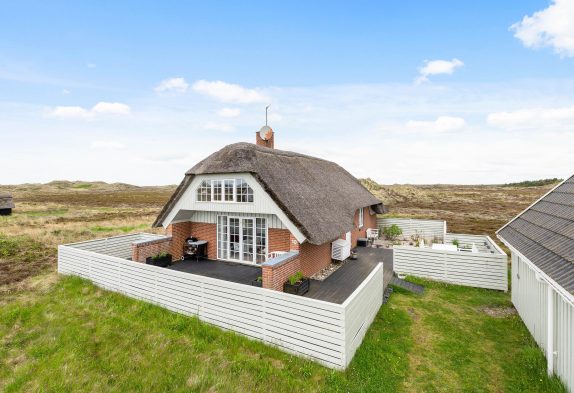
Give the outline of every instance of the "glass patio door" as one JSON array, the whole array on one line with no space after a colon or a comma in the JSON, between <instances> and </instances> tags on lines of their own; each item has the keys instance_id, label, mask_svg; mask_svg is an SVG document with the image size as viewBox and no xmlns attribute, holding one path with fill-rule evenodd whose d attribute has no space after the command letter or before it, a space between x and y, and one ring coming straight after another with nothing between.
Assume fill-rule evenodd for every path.
<instances>
[{"instance_id":1,"label":"glass patio door","mask_svg":"<svg viewBox=\"0 0 574 393\"><path fill-rule=\"evenodd\" d=\"M218 258L247 263L260 263L266 261L267 249L267 220L263 218L217 216L217 244Z\"/></svg>"}]
</instances>

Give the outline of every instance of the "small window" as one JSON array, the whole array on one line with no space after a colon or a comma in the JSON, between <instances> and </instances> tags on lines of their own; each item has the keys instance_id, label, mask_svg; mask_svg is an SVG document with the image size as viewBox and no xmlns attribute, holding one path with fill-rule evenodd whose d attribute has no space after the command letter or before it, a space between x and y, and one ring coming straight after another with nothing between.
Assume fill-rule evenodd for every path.
<instances>
[{"instance_id":1,"label":"small window","mask_svg":"<svg viewBox=\"0 0 574 393\"><path fill-rule=\"evenodd\" d=\"M245 203L246 202L253 202L253 191L247 182L246 182L242 179L236 179L236 193L237 197L236 201Z\"/></svg>"},{"instance_id":2,"label":"small window","mask_svg":"<svg viewBox=\"0 0 574 393\"><path fill-rule=\"evenodd\" d=\"M224 201L232 202L235 200L234 195L234 191L235 187L234 185L235 181L233 180L224 180Z\"/></svg>"},{"instance_id":3,"label":"small window","mask_svg":"<svg viewBox=\"0 0 574 393\"><path fill-rule=\"evenodd\" d=\"M207 201L211 201L211 185L210 181L206 180L203 180L200 185L197 189L197 201L205 202Z\"/></svg>"},{"instance_id":4,"label":"small window","mask_svg":"<svg viewBox=\"0 0 574 393\"><path fill-rule=\"evenodd\" d=\"M222 181L220 180L212 180L213 194L213 201L222 201L223 199L223 190Z\"/></svg>"},{"instance_id":5,"label":"small window","mask_svg":"<svg viewBox=\"0 0 574 393\"><path fill-rule=\"evenodd\" d=\"M360 228L362 228L364 225L364 208L360 208L358 213L359 227Z\"/></svg>"}]
</instances>

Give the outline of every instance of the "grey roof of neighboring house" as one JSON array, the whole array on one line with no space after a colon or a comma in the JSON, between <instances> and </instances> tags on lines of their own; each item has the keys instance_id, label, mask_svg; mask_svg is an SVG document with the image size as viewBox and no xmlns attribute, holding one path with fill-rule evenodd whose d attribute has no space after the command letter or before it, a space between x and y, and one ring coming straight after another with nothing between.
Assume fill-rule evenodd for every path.
<instances>
[{"instance_id":1,"label":"grey roof of neighboring house","mask_svg":"<svg viewBox=\"0 0 574 393\"><path fill-rule=\"evenodd\" d=\"M292 152L278 150L247 143L235 143L227 146L211 155L186 172L185 177L159 215L153 226L159 226L189 185L195 175L225 173L251 173L270 196L312 244L321 244L333 240L352 228L355 212L358 208L370 206L377 213L385 212L382 203L372 194L354 177L340 166L329 161Z\"/></svg>"},{"instance_id":2,"label":"grey roof of neighboring house","mask_svg":"<svg viewBox=\"0 0 574 393\"><path fill-rule=\"evenodd\" d=\"M6 193L1 193L0 191L0 209L11 209L15 208L15 207L12 196L10 194Z\"/></svg>"},{"instance_id":3,"label":"grey roof of neighboring house","mask_svg":"<svg viewBox=\"0 0 574 393\"><path fill-rule=\"evenodd\" d=\"M574 176L572 176L550 192L498 231L498 235L509 243L552 279L569 292L574 293Z\"/></svg>"}]
</instances>

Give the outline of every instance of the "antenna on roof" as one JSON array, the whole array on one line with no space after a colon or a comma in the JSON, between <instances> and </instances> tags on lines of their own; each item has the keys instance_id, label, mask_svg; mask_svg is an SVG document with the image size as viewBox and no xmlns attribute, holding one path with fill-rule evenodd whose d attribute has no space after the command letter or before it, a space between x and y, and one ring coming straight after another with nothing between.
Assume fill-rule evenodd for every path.
<instances>
[{"instance_id":1,"label":"antenna on roof","mask_svg":"<svg viewBox=\"0 0 574 393\"><path fill-rule=\"evenodd\" d=\"M265 126L268 126L268 108L272 105L270 104L265 107Z\"/></svg>"}]
</instances>

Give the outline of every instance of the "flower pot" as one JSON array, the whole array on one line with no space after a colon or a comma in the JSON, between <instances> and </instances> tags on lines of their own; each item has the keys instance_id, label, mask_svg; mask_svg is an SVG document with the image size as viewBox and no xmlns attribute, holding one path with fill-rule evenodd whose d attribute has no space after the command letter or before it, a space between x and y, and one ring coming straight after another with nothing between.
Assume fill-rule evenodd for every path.
<instances>
[{"instance_id":1,"label":"flower pot","mask_svg":"<svg viewBox=\"0 0 574 393\"><path fill-rule=\"evenodd\" d=\"M300 281L295 283L296 284L292 284L288 281L284 283L283 287L283 291L286 293L298 295L303 295L309 291L310 285L310 280L309 278L305 278Z\"/></svg>"},{"instance_id":2,"label":"flower pot","mask_svg":"<svg viewBox=\"0 0 574 393\"><path fill-rule=\"evenodd\" d=\"M357 260L358 256L356 252L351 252L350 257L351 260Z\"/></svg>"},{"instance_id":3,"label":"flower pot","mask_svg":"<svg viewBox=\"0 0 574 393\"><path fill-rule=\"evenodd\" d=\"M256 279L251 282L252 287L253 286L260 287L262 287L262 280L258 280Z\"/></svg>"},{"instance_id":4,"label":"flower pot","mask_svg":"<svg viewBox=\"0 0 574 393\"><path fill-rule=\"evenodd\" d=\"M161 267L167 267L171 265L172 263L172 255L170 254L165 255L167 256L157 257L147 257L146 260L146 264L148 264Z\"/></svg>"}]
</instances>

